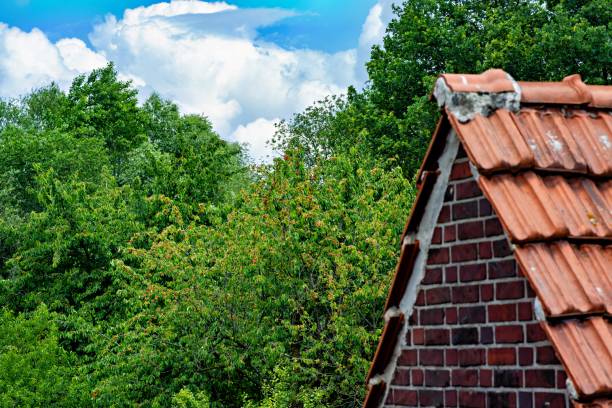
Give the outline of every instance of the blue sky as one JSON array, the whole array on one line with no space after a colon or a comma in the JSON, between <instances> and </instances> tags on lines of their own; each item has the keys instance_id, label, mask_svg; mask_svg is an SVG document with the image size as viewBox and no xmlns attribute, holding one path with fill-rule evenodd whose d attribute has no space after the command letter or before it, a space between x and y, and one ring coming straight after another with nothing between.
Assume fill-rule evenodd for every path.
<instances>
[{"instance_id":1,"label":"blue sky","mask_svg":"<svg viewBox=\"0 0 612 408\"><path fill-rule=\"evenodd\" d=\"M0 98L17 98L53 82L67 90L74 77L113 62L121 80L131 80L142 101L154 92L177 103L182 112L201 114L209 118L217 132L226 139L246 144L255 162L267 161L273 153L267 144L279 120L286 119L327 96L344 93L350 84L361 88L367 79L364 67L372 45L381 43L386 26L392 17L391 0L230 0L209 2L202 0L0 0Z\"/></svg>"},{"instance_id":2,"label":"blue sky","mask_svg":"<svg viewBox=\"0 0 612 408\"><path fill-rule=\"evenodd\" d=\"M235 0L228 3L244 8L281 8L298 11L298 15L259 30L261 37L285 47L318 49L330 52L340 51L354 46L370 8L375 4L376 0ZM102 21L107 13L120 17L125 9L151 5L160 2L153 0L1 0L0 5L0 21L28 31L35 27L45 32L50 39L55 41L67 37L76 37L88 42L88 36L94 24Z\"/></svg>"}]
</instances>

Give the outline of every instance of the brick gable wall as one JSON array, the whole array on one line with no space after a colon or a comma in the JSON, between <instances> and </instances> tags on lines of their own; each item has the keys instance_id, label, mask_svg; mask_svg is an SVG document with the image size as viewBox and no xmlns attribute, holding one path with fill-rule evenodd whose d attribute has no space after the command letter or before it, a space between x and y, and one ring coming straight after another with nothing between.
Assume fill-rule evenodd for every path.
<instances>
[{"instance_id":1,"label":"brick gable wall","mask_svg":"<svg viewBox=\"0 0 612 408\"><path fill-rule=\"evenodd\" d=\"M429 406L444 407L569 407L565 385L566 375L544 333L535 319L532 307L534 294L514 261L509 245L498 219L472 176L465 154L461 148L452 169L448 188L429 251L426 270L409 323L405 344L401 351L389 390L385 398L384 407Z\"/></svg>"}]
</instances>

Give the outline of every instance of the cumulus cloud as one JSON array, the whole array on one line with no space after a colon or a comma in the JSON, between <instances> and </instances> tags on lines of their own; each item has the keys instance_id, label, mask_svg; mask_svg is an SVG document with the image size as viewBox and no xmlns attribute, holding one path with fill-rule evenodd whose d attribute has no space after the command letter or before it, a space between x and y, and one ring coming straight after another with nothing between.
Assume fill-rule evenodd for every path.
<instances>
[{"instance_id":1,"label":"cumulus cloud","mask_svg":"<svg viewBox=\"0 0 612 408\"><path fill-rule=\"evenodd\" d=\"M176 102L185 113L202 113L210 118L216 130L225 138L249 144L252 158L262 160L273 153L265 143L273 133L275 118L286 118L328 95L341 93L350 85L364 80L366 72L362 68L371 46L381 40L391 13L390 0L381 0L371 9L355 48L333 54L305 49L286 49L258 39L257 29L296 15L292 10L274 8L242 9L225 2L213 2L174 0L126 10L120 18L110 15L94 27L89 37L92 49L79 39L63 39L53 44L39 29L26 32L0 24L0 96L17 96L54 81L66 88L74 76L114 61L122 79L130 79L144 98L154 91Z\"/></svg>"}]
</instances>

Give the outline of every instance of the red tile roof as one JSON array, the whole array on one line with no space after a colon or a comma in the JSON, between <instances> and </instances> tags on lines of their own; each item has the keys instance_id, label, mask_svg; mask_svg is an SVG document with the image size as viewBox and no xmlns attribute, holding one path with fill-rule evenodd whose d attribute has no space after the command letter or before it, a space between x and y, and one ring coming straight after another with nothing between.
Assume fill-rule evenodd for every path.
<instances>
[{"instance_id":1,"label":"red tile roof","mask_svg":"<svg viewBox=\"0 0 612 408\"><path fill-rule=\"evenodd\" d=\"M478 183L494 208L513 245L515 256L534 290L542 307L542 325L565 368L574 391L574 406L584 408L612 408L612 225L612 86L585 85L577 74L558 82L517 82L502 70L490 70L480 74L443 74L441 78L449 92L482 95L514 93L514 99L508 98L508 108L496 106L456 118L452 109L445 109L417 178L420 191L404 234L416 232L439 171L438 160L446 142L447 131L452 126L468 155L470 163L479 174ZM397 306L412 272L418 246L410 242L411 247L402 251L387 307ZM397 340L384 335L373 363L378 370L371 370L369 377L379 373L381 365L376 361L390 354L381 350L394 348ZM489 97L488 103L503 104L503 99ZM516 95L520 95L520 108L516 104Z\"/></svg>"}]
</instances>

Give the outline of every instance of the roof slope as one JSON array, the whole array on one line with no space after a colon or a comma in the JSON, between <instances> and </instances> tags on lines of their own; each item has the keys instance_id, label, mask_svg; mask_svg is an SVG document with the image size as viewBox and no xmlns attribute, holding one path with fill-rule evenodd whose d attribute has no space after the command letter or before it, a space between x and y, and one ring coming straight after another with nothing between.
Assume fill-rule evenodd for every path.
<instances>
[{"instance_id":1,"label":"roof slope","mask_svg":"<svg viewBox=\"0 0 612 408\"><path fill-rule=\"evenodd\" d=\"M444 74L438 80L433 93L443 110L443 115L419 174L419 193L406 228L405 237L417 230L433 183L439 173L437 162L450 128L454 129L468 156L479 185L494 208L513 246L515 257L536 293L538 317L568 374L568 387L577 407L612 407L612 86L585 85L577 74L558 82L517 82L502 70L490 70L478 75ZM418 245L405 241L386 307L391 310L398 305L410 275ZM394 346L380 342L379 350ZM381 385L374 380L372 393Z\"/></svg>"}]
</instances>

